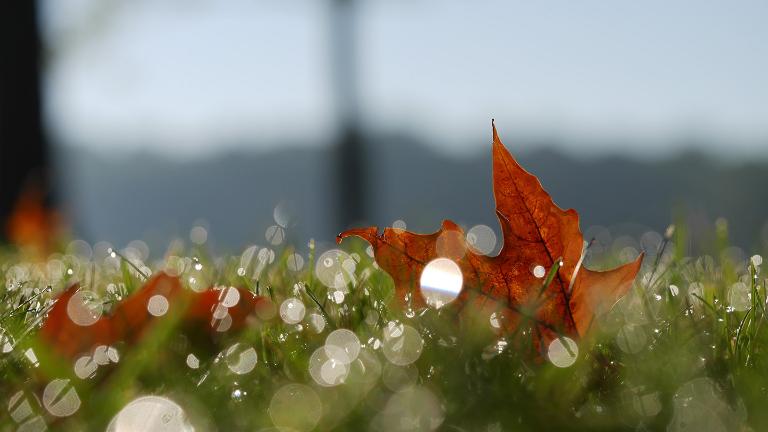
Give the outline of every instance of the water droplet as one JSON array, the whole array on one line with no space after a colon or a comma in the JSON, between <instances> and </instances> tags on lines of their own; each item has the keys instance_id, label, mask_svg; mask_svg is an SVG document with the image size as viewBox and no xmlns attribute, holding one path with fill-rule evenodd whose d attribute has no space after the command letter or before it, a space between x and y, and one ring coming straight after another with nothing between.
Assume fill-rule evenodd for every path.
<instances>
[{"instance_id":1,"label":"water droplet","mask_svg":"<svg viewBox=\"0 0 768 432\"><path fill-rule=\"evenodd\" d=\"M318 313L314 312L309 315L309 322L311 327L315 333L322 333L326 325L326 322L323 316Z\"/></svg>"},{"instance_id":2,"label":"water droplet","mask_svg":"<svg viewBox=\"0 0 768 432\"><path fill-rule=\"evenodd\" d=\"M98 364L89 356L82 356L75 361L74 368L75 375L82 379L92 378L95 374L98 367Z\"/></svg>"},{"instance_id":3,"label":"water droplet","mask_svg":"<svg viewBox=\"0 0 768 432\"><path fill-rule=\"evenodd\" d=\"M0 353L8 353L12 351L15 343L11 335L6 332L1 326L0 328Z\"/></svg>"},{"instance_id":4,"label":"water droplet","mask_svg":"<svg viewBox=\"0 0 768 432\"><path fill-rule=\"evenodd\" d=\"M234 287L225 287L220 291L219 295L219 299L220 305L226 308L230 308L236 306L240 300L240 293L238 289Z\"/></svg>"},{"instance_id":5,"label":"water droplet","mask_svg":"<svg viewBox=\"0 0 768 432\"><path fill-rule=\"evenodd\" d=\"M190 353L187 357L186 359L186 363L189 368L194 369L198 369L200 365L200 361L199 360L194 354Z\"/></svg>"},{"instance_id":6,"label":"water droplet","mask_svg":"<svg viewBox=\"0 0 768 432\"><path fill-rule=\"evenodd\" d=\"M334 291L332 294L333 301L337 304L339 304L343 303L345 298L345 294L341 291Z\"/></svg>"},{"instance_id":7,"label":"water droplet","mask_svg":"<svg viewBox=\"0 0 768 432\"><path fill-rule=\"evenodd\" d=\"M284 228L278 225L275 225L268 227L265 233L265 237L267 241L271 244L275 246L282 244L284 242L286 234Z\"/></svg>"},{"instance_id":8,"label":"water droplet","mask_svg":"<svg viewBox=\"0 0 768 432\"><path fill-rule=\"evenodd\" d=\"M204 227L200 226L194 226L190 231L190 239L194 244L198 245L202 245L206 243L208 235L207 231Z\"/></svg>"},{"instance_id":9,"label":"water droplet","mask_svg":"<svg viewBox=\"0 0 768 432\"><path fill-rule=\"evenodd\" d=\"M485 225L476 225L467 232L467 242L472 250L477 254L488 255L492 253L496 246L497 240L496 235L492 229Z\"/></svg>"},{"instance_id":10,"label":"water droplet","mask_svg":"<svg viewBox=\"0 0 768 432\"><path fill-rule=\"evenodd\" d=\"M51 415L58 417L66 417L72 415L80 408L81 401L76 391L68 379L55 379L46 386L43 393L43 405Z\"/></svg>"},{"instance_id":11,"label":"water droplet","mask_svg":"<svg viewBox=\"0 0 768 432\"><path fill-rule=\"evenodd\" d=\"M501 319L502 315L500 313L494 312L490 314L490 319L489 319L491 327L492 327L496 329L500 329L501 327Z\"/></svg>"},{"instance_id":12,"label":"water droplet","mask_svg":"<svg viewBox=\"0 0 768 432\"><path fill-rule=\"evenodd\" d=\"M558 367L563 368L571 366L576 361L578 354L578 347L575 341L567 337L557 337L549 344L547 356L552 364Z\"/></svg>"},{"instance_id":13,"label":"water droplet","mask_svg":"<svg viewBox=\"0 0 768 432\"><path fill-rule=\"evenodd\" d=\"M80 326L89 326L97 322L101 316L103 311L103 305L94 292L85 290L76 292L69 300L67 304L67 312L70 319L76 324Z\"/></svg>"},{"instance_id":14,"label":"water droplet","mask_svg":"<svg viewBox=\"0 0 768 432\"><path fill-rule=\"evenodd\" d=\"M244 391L239 388L235 388L231 393L232 399L239 401L240 401L244 398L243 397L247 395L247 392Z\"/></svg>"},{"instance_id":15,"label":"water droplet","mask_svg":"<svg viewBox=\"0 0 768 432\"><path fill-rule=\"evenodd\" d=\"M412 327L406 325L394 326L385 328L383 332L383 352L385 356L391 363L402 366L415 362L420 357L423 347L424 342L418 331Z\"/></svg>"},{"instance_id":16,"label":"water droplet","mask_svg":"<svg viewBox=\"0 0 768 432\"><path fill-rule=\"evenodd\" d=\"M286 265L289 270L295 272L299 271L303 268L304 264L304 259L301 255L297 253L293 253L287 258Z\"/></svg>"},{"instance_id":17,"label":"water droplet","mask_svg":"<svg viewBox=\"0 0 768 432\"><path fill-rule=\"evenodd\" d=\"M280 311L280 315L283 321L288 324L297 324L303 319L306 311L304 304L298 299L294 297L287 299L281 304Z\"/></svg>"},{"instance_id":18,"label":"water droplet","mask_svg":"<svg viewBox=\"0 0 768 432\"><path fill-rule=\"evenodd\" d=\"M730 286L730 289L728 293L729 306L736 311L743 311L749 309L751 305L751 292L748 286L742 282L737 282Z\"/></svg>"},{"instance_id":19,"label":"water droplet","mask_svg":"<svg viewBox=\"0 0 768 432\"><path fill-rule=\"evenodd\" d=\"M182 408L177 404L169 399L158 396L143 396L132 401L123 408L112 420L107 428L107 432L138 431L190 431L194 430Z\"/></svg>"},{"instance_id":20,"label":"water droplet","mask_svg":"<svg viewBox=\"0 0 768 432\"><path fill-rule=\"evenodd\" d=\"M318 278L326 287L347 292L349 283L355 284L356 280L354 273L355 267L355 263L346 252L336 249L332 249L321 254L319 258L315 269L315 273Z\"/></svg>"},{"instance_id":21,"label":"water droplet","mask_svg":"<svg viewBox=\"0 0 768 432\"><path fill-rule=\"evenodd\" d=\"M169 303L166 297L158 294L151 297L147 304L147 309L150 314L157 317L162 316L166 314L169 308Z\"/></svg>"},{"instance_id":22,"label":"water droplet","mask_svg":"<svg viewBox=\"0 0 768 432\"><path fill-rule=\"evenodd\" d=\"M421 293L428 305L435 308L439 308L452 301L460 294L463 283L463 277L460 267L453 261L446 258L438 258L429 262L425 267L422 272L420 280Z\"/></svg>"},{"instance_id":23,"label":"water droplet","mask_svg":"<svg viewBox=\"0 0 768 432\"><path fill-rule=\"evenodd\" d=\"M322 415L323 407L320 399L316 392L310 387L302 384L291 383L283 386L273 395L268 409L269 415L274 425L281 430L288 430L298 432L306 432L314 429L318 423Z\"/></svg>"},{"instance_id":24,"label":"water droplet","mask_svg":"<svg viewBox=\"0 0 768 432\"><path fill-rule=\"evenodd\" d=\"M539 265L534 266L534 267L532 271L533 275L537 278L543 278L546 274L546 270L543 266Z\"/></svg>"},{"instance_id":25,"label":"water droplet","mask_svg":"<svg viewBox=\"0 0 768 432\"><path fill-rule=\"evenodd\" d=\"M240 343L235 343L226 350L225 355L225 359L228 367L234 374L243 375L249 373L254 369L257 363L257 353L254 348Z\"/></svg>"},{"instance_id":26,"label":"water droplet","mask_svg":"<svg viewBox=\"0 0 768 432\"><path fill-rule=\"evenodd\" d=\"M314 351L309 360L309 372L315 382L322 386L327 387L335 386L341 384L345 379L349 372L349 367L345 364L329 357L324 346Z\"/></svg>"},{"instance_id":27,"label":"water droplet","mask_svg":"<svg viewBox=\"0 0 768 432\"><path fill-rule=\"evenodd\" d=\"M336 329L327 336L325 345L326 353L328 357L344 364L349 364L356 360L359 354L361 348L359 340L355 333L347 329Z\"/></svg>"}]
</instances>

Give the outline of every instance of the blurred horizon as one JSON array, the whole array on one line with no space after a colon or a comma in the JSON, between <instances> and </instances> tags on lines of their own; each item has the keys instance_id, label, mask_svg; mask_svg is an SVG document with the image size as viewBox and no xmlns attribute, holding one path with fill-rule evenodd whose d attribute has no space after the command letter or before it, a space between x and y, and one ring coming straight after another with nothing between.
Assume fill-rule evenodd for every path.
<instances>
[{"instance_id":1,"label":"blurred horizon","mask_svg":"<svg viewBox=\"0 0 768 432\"><path fill-rule=\"evenodd\" d=\"M768 75L768 28L762 24L768 15L768 4L756 1L727 4L695 1L669 2L556 2L550 6L525 2L485 1L471 6L455 1L380 2L346 1L352 7L350 66L353 72L353 110L362 130L377 133L397 131L411 135L440 152L461 156L484 151L490 135L490 119L494 117L509 143L543 143L572 155L626 154L643 158L667 157L689 149L733 159L768 158L768 90L763 77ZM259 152L289 144L305 149L333 144L341 102L331 85L336 59L331 53L334 1L256 2L171 2L103 0L44 1L41 13L46 44L46 117L57 142L121 154L135 150L194 159L227 150L248 149Z\"/></svg>"}]
</instances>

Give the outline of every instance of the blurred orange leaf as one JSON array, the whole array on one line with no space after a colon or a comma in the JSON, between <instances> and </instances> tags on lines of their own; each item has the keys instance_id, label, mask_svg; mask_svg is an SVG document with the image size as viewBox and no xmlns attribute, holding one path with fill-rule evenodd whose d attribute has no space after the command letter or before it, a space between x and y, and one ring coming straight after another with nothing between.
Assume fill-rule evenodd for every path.
<instances>
[{"instance_id":1,"label":"blurred orange leaf","mask_svg":"<svg viewBox=\"0 0 768 432\"><path fill-rule=\"evenodd\" d=\"M95 347L102 345L110 346L120 342L132 344L138 341L152 326L154 322L171 313L181 313L181 326L194 328L198 334L200 329L212 336L218 333L243 328L250 313L268 310L272 305L266 298L254 295L249 291L235 287L211 288L199 293L183 288L179 278L161 272L152 277L139 290L116 305L109 315L102 316L92 308L78 284L74 284L60 295L48 314L39 334L40 338L61 356L72 358L79 354L92 352Z\"/></svg>"}]
</instances>

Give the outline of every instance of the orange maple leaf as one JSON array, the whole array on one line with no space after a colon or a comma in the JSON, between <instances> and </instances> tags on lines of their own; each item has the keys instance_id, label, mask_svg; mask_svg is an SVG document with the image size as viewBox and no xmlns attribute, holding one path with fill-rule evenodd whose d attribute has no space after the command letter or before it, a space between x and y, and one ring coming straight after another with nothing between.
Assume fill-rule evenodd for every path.
<instances>
[{"instance_id":1,"label":"orange maple leaf","mask_svg":"<svg viewBox=\"0 0 768 432\"><path fill-rule=\"evenodd\" d=\"M603 272L592 271L581 265L585 244L579 228L578 215L574 209L564 210L555 205L536 177L523 169L503 145L493 124L493 179L496 210L503 236L503 247L497 256L478 255L468 246L461 228L451 221L444 221L440 230L431 234L422 235L395 228L386 228L379 236L377 227L352 229L339 234L337 241L350 236L360 236L372 245L377 263L392 276L400 300L413 293L410 297L415 306L424 306L425 302L419 280L427 264L441 257L450 259L457 264L463 277L463 288L457 299L460 309L472 300L480 306L501 309L508 328L513 328L523 319L534 320L538 331L548 340L559 334L584 335L590 327L594 316L614 304L631 287L642 262L643 253L634 261L612 270ZM555 272L545 276L542 270Z\"/></svg>"},{"instance_id":2,"label":"orange maple leaf","mask_svg":"<svg viewBox=\"0 0 768 432\"><path fill-rule=\"evenodd\" d=\"M233 287L218 289L210 288L199 293L184 289L179 278L160 272L149 279L139 290L116 305L108 316L91 316L86 303L76 295L80 292L78 284L74 284L61 294L49 312L38 336L59 355L72 358L79 354L92 352L99 345L113 345L119 342L135 343L150 329L155 321L172 312L181 312L181 326L207 329L211 335L221 331L236 330L245 326L246 318L253 312L262 312L271 306L266 298L253 295L250 291Z\"/></svg>"}]
</instances>

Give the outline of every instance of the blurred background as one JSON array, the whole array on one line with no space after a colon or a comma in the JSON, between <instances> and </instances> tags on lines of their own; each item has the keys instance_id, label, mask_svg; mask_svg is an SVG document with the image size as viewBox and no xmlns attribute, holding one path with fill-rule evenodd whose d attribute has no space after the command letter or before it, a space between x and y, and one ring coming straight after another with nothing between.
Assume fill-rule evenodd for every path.
<instances>
[{"instance_id":1,"label":"blurred background","mask_svg":"<svg viewBox=\"0 0 768 432\"><path fill-rule=\"evenodd\" d=\"M421 0L37 0L0 5L0 56L0 213L7 237L32 236L52 225L69 226L75 237L121 245L138 238L161 250L174 238L207 241L214 249L227 250L265 241L265 230L276 223L287 228L288 241L302 245L311 237L330 243L340 229L356 224L403 225L414 231L434 231L445 217L469 227L484 223L497 231L491 185L491 121L494 117L504 143L528 170L538 176L560 206L577 208L586 235L610 239L663 231L670 222L683 223L694 234L690 248L707 247L716 221L742 249L763 248L768 242L768 26L768 3L762 1L722 2L683 0L549 2Z\"/></svg>"}]
</instances>

